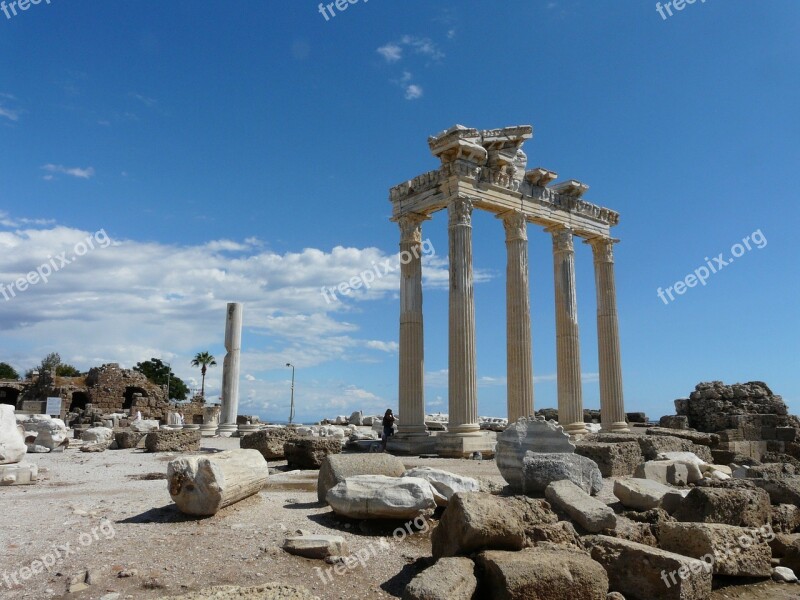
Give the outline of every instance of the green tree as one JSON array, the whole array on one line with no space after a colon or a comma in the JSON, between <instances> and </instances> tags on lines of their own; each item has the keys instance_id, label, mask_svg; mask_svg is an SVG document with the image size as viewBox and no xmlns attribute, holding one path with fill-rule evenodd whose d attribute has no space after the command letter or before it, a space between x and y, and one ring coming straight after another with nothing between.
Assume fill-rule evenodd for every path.
<instances>
[{"instance_id":1,"label":"green tree","mask_svg":"<svg viewBox=\"0 0 800 600\"><path fill-rule=\"evenodd\" d=\"M201 387L201 397L204 398L204 385L207 368L217 365L215 357L206 351L197 354L191 362L192 366L197 367L201 367L202 382Z\"/></svg>"},{"instance_id":2,"label":"green tree","mask_svg":"<svg viewBox=\"0 0 800 600\"><path fill-rule=\"evenodd\" d=\"M4 362L0 362L0 379L18 380L20 377L17 371L9 364Z\"/></svg>"},{"instance_id":3,"label":"green tree","mask_svg":"<svg viewBox=\"0 0 800 600\"><path fill-rule=\"evenodd\" d=\"M83 374L75 367L69 364L63 363L57 366L55 371L57 376L62 377L78 377Z\"/></svg>"},{"instance_id":4,"label":"green tree","mask_svg":"<svg viewBox=\"0 0 800 600\"><path fill-rule=\"evenodd\" d=\"M185 400L189 392L188 386L178 377L173 373L169 365L165 364L161 359L155 358L151 358L150 360L137 363L133 370L140 372L146 376L148 380L157 385L164 386L169 386L168 391L168 397L180 400Z\"/></svg>"}]
</instances>

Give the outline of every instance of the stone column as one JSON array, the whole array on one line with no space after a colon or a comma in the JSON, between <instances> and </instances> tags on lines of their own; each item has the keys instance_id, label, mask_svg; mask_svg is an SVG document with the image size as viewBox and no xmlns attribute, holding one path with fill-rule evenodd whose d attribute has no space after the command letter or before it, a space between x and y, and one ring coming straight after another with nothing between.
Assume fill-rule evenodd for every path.
<instances>
[{"instance_id":1,"label":"stone column","mask_svg":"<svg viewBox=\"0 0 800 600\"><path fill-rule=\"evenodd\" d=\"M527 220L520 211L511 211L501 215L506 232L507 264L506 293L507 315L507 410L509 423L513 423L520 417L530 416L534 414L534 400L529 286Z\"/></svg>"},{"instance_id":2,"label":"stone column","mask_svg":"<svg viewBox=\"0 0 800 600\"><path fill-rule=\"evenodd\" d=\"M399 341L399 415L400 419L398 436L403 437L417 435L427 436L425 421L424 386L424 347L421 233L421 224L428 218L419 214L409 214L398 218L398 224L401 230L400 336Z\"/></svg>"},{"instance_id":3,"label":"stone column","mask_svg":"<svg viewBox=\"0 0 800 600\"><path fill-rule=\"evenodd\" d=\"M474 294L473 280L471 215L473 207L472 200L458 196L448 205L449 225L449 393L449 433L471 433L479 431L477 408L477 387Z\"/></svg>"},{"instance_id":4,"label":"stone column","mask_svg":"<svg viewBox=\"0 0 800 600\"><path fill-rule=\"evenodd\" d=\"M614 269L613 246L618 240L598 237L587 241L593 249L597 300L598 350L600 390L601 417L603 431L616 432L629 431L625 418L620 351L619 333Z\"/></svg>"},{"instance_id":5,"label":"stone column","mask_svg":"<svg viewBox=\"0 0 800 600\"><path fill-rule=\"evenodd\" d=\"M583 419L582 388L580 357L580 346L575 275L573 229L562 225L547 228L553 237L554 273L555 292L558 404L559 422L571 436L586 434L587 432Z\"/></svg>"},{"instance_id":6,"label":"stone column","mask_svg":"<svg viewBox=\"0 0 800 600\"><path fill-rule=\"evenodd\" d=\"M219 435L227 437L238 431L237 420L238 412L239 392L240 355L241 345L243 305L239 303L228 303L227 308L225 340L225 345L227 352L223 364L222 387L222 409L220 419Z\"/></svg>"}]
</instances>

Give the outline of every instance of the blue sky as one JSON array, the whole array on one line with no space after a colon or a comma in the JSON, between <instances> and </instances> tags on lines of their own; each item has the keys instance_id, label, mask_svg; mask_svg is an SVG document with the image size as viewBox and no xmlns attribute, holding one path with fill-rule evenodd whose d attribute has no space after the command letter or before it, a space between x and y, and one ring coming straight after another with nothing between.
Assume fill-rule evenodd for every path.
<instances>
[{"instance_id":1,"label":"blue sky","mask_svg":"<svg viewBox=\"0 0 800 600\"><path fill-rule=\"evenodd\" d=\"M50 0L0 22L0 282L7 285L93 234L96 248L7 301L0 295L0 358L25 370L51 350L83 369L106 361L131 365L153 355L170 361L180 377L200 379L188 361L197 351L210 350L221 361L225 302L246 303L241 411L276 420L288 417L288 361L297 364L298 417L303 420L397 406L398 277L389 274L368 292L331 304L319 293L396 254L399 231L390 221L389 187L436 167L426 137L458 123L480 129L532 123L535 137L525 145L530 167L543 166L592 186L585 199L620 211L617 280L627 409L672 415L672 400L687 395L700 380L765 381L799 413L796 225L800 212L791 183L798 173L800 6L791 0L763 3L709 0L662 19L653 2L528 1L484 2L361 1L326 21L315 2L75 2ZM505 250L502 223L485 213L474 218L480 414L505 416ZM429 412L447 411L447 221L439 214L423 230L436 252L426 263L425 291L427 400ZM529 227L536 407L556 406L552 256L549 235ZM598 407L594 284L590 248L580 246L576 262L586 407ZM756 231L767 241L666 305L656 291L667 288ZM218 367L208 375L209 397L217 396L221 373Z\"/></svg>"}]
</instances>

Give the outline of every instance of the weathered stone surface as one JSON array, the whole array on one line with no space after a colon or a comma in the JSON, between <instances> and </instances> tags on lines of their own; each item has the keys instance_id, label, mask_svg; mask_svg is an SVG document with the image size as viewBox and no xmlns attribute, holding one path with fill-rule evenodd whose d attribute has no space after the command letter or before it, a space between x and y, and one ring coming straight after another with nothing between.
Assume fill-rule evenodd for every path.
<instances>
[{"instance_id":1,"label":"weathered stone surface","mask_svg":"<svg viewBox=\"0 0 800 600\"><path fill-rule=\"evenodd\" d=\"M643 456L645 460L656 460L660 453L671 452L690 452L695 454L705 462L713 462L713 457L710 450L707 446L695 444L688 440L673 436L653 435L642 436L638 439Z\"/></svg>"},{"instance_id":2,"label":"weathered stone surface","mask_svg":"<svg viewBox=\"0 0 800 600\"><path fill-rule=\"evenodd\" d=\"M159 430L148 433L145 439L145 447L148 452L180 452L199 451L200 447L201 435L199 431L183 430Z\"/></svg>"},{"instance_id":3,"label":"weathered stone surface","mask_svg":"<svg viewBox=\"0 0 800 600\"><path fill-rule=\"evenodd\" d=\"M424 479L430 483L434 490L437 505L446 507L453 494L460 492L475 492L480 491L480 484L476 479L469 477L459 475L442 470L429 467L417 467L404 472L403 477L416 477Z\"/></svg>"},{"instance_id":4,"label":"weathered stone surface","mask_svg":"<svg viewBox=\"0 0 800 600\"><path fill-rule=\"evenodd\" d=\"M423 479L409 477L397 478L380 475L358 475L346 479L329 490L326 496L326 500L336 514L345 517L356 519L412 519L432 514L436 506L431 485Z\"/></svg>"},{"instance_id":5,"label":"weathered stone surface","mask_svg":"<svg viewBox=\"0 0 800 600\"><path fill-rule=\"evenodd\" d=\"M27 452L27 448L24 437L18 428L14 413L14 407L6 404L0 404L0 464L14 464L20 462L24 457Z\"/></svg>"},{"instance_id":6,"label":"weathered stone surface","mask_svg":"<svg viewBox=\"0 0 800 600\"><path fill-rule=\"evenodd\" d=\"M240 447L244 449L255 449L262 453L265 459L270 460L279 460L285 457L284 445L288 441L299 440L301 436L293 429L287 428L270 428L265 430L248 434L240 438Z\"/></svg>"},{"instance_id":7,"label":"weathered stone surface","mask_svg":"<svg viewBox=\"0 0 800 600\"><path fill-rule=\"evenodd\" d=\"M671 513L676 510L683 500L683 494L678 490L648 479L627 478L614 481L614 494L625 507L641 511L645 511L657 508L662 508Z\"/></svg>"},{"instance_id":8,"label":"weathered stone surface","mask_svg":"<svg viewBox=\"0 0 800 600\"><path fill-rule=\"evenodd\" d=\"M688 471L687 477L689 483L696 483L704 478L703 471L709 467L708 463L692 452L662 452L657 455L657 460L679 461L685 464Z\"/></svg>"},{"instance_id":9,"label":"weathered stone surface","mask_svg":"<svg viewBox=\"0 0 800 600\"><path fill-rule=\"evenodd\" d=\"M348 555L348 549L343 537L339 536L309 535L289 536L284 540L283 548L287 553L314 559L323 559L329 556L343 556Z\"/></svg>"},{"instance_id":10,"label":"weathered stone surface","mask_svg":"<svg viewBox=\"0 0 800 600\"><path fill-rule=\"evenodd\" d=\"M135 420L130 423L129 428L134 432L148 433L159 429L160 425L158 420L150 420L143 419L139 420Z\"/></svg>"},{"instance_id":11,"label":"weathered stone surface","mask_svg":"<svg viewBox=\"0 0 800 600\"><path fill-rule=\"evenodd\" d=\"M772 576L773 581L781 583L797 583L798 579L794 572L790 568L778 566L773 569Z\"/></svg>"},{"instance_id":12,"label":"weathered stone surface","mask_svg":"<svg viewBox=\"0 0 800 600\"><path fill-rule=\"evenodd\" d=\"M475 558L480 571L482 598L504 600L606 600L609 582L605 570L586 553L573 548L561 548L553 546L527 549L520 552L498 551L484 551Z\"/></svg>"},{"instance_id":13,"label":"weathered stone surface","mask_svg":"<svg viewBox=\"0 0 800 600\"><path fill-rule=\"evenodd\" d=\"M318 479L317 489L318 501L325 503L327 492L336 485L349 477L360 475L382 475L390 477L401 477L406 470L404 465L400 459L392 455L384 453L376 454L332 454L324 457L321 464Z\"/></svg>"},{"instance_id":14,"label":"weathered stone surface","mask_svg":"<svg viewBox=\"0 0 800 600\"><path fill-rule=\"evenodd\" d=\"M143 441L147 434L143 432L125 431L115 433L115 440L117 443L117 449L131 449L141 447L143 446Z\"/></svg>"},{"instance_id":15,"label":"weathered stone surface","mask_svg":"<svg viewBox=\"0 0 800 600\"><path fill-rule=\"evenodd\" d=\"M593 495L598 493L602 487L602 476L596 463L592 460L578 454L558 453L548 453L548 454L528 452L523 460L523 470L522 491L526 494L540 494L544 492L548 485L554 481L569 480L588 493Z\"/></svg>"},{"instance_id":16,"label":"weathered stone surface","mask_svg":"<svg viewBox=\"0 0 800 600\"><path fill-rule=\"evenodd\" d=\"M678 430L661 427L653 427L646 430L646 435L670 436L688 440L695 444L712 447L719 443L720 439L719 435L711 433L687 430Z\"/></svg>"},{"instance_id":17,"label":"weathered stone surface","mask_svg":"<svg viewBox=\"0 0 800 600\"><path fill-rule=\"evenodd\" d=\"M590 546L592 558L604 567L609 577L610 588L623 594L627 600L706 600L712 593L712 574L706 563L681 555L626 540L600 535L585 538L586 543Z\"/></svg>"},{"instance_id":18,"label":"weathered stone surface","mask_svg":"<svg viewBox=\"0 0 800 600\"><path fill-rule=\"evenodd\" d=\"M768 577L771 572L771 550L763 535L756 530L722 524L700 523L675 523L662 524L659 531L659 545L662 549L698 559L706 556L713 557L712 569L713 575L720 575L746 577Z\"/></svg>"},{"instance_id":19,"label":"weathered stone surface","mask_svg":"<svg viewBox=\"0 0 800 600\"><path fill-rule=\"evenodd\" d=\"M267 463L261 454L254 450L232 450L204 456L193 456L174 459L169 463L167 475L169 492L180 511L191 515L202 516L214 515L223 508L258 493L267 483L269 474Z\"/></svg>"},{"instance_id":20,"label":"weathered stone surface","mask_svg":"<svg viewBox=\"0 0 800 600\"><path fill-rule=\"evenodd\" d=\"M614 529L617 521L614 511L602 502L592 497L572 482L567 480L552 482L546 489L545 496L550 503L567 514L586 531L596 533L606 529Z\"/></svg>"},{"instance_id":21,"label":"weathered stone surface","mask_svg":"<svg viewBox=\"0 0 800 600\"><path fill-rule=\"evenodd\" d=\"M790 546L791 546L798 540L800 540L800 534L794 534L776 533L774 538L769 543L772 553L773 558L783 558L786 554Z\"/></svg>"},{"instance_id":22,"label":"weathered stone surface","mask_svg":"<svg viewBox=\"0 0 800 600\"><path fill-rule=\"evenodd\" d=\"M658 527L645 522L637 522L618 514L616 528L612 530L605 530L603 534L658 548L658 541L654 534L654 530Z\"/></svg>"},{"instance_id":23,"label":"weathered stone surface","mask_svg":"<svg viewBox=\"0 0 800 600\"><path fill-rule=\"evenodd\" d=\"M774 531L784 533L794 533L800 526L800 508L792 504L781 504L772 506L772 524Z\"/></svg>"},{"instance_id":24,"label":"weathered stone surface","mask_svg":"<svg viewBox=\"0 0 800 600\"><path fill-rule=\"evenodd\" d=\"M499 498L504 512L510 514L514 514L522 524L526 537L529 541L537 539L542 535L541 528L559 524L558 517L546 500L519 495ZM551 532L555 536L563 535L563 533Z\"/></svg>"},{"instance_id":25,"label":"weathered stone surface","mask_svg":"<svg viewBox=\"0 0 800 600\"><path fill-rule=\"evenodd\" d=\"M405 588L402 596L402 600L472 600L478 583L474 573L475 565L471 559L463 557L447 557L439 560L431 567L418 574Z\"/></svg>"},{"instance_id":26,"label":"weathered stone surface","mask_svg":"<svg viewBox=\"0 0 800 600\"><path fill-rule=\"evenodd\" d=\"M563 428L553 421L548 421L541 417L522 418L508 426L504 432L497 436L496 459L497 466L506 482L514 489L520 492L523 488L523 462L527 452L544 453L571 453L575 452L575 446L569 439Z\"/></svg>"},{"instance_id":27,"label":"weathered stone surface","mask_svg":"<svg viewBox=\"0 0 800 600\"><path fill-rule=\"evenodd\" d=\"M800 506L800 476L786 476L786 477L759 479L752 479L755 485L768 493L771 503L776 504L792 504Z\"/></svg>"},{"instance_id":28,"label":"weathered stone surface","mask_svg":"<svg viewBox=\"0 0 800 600\"><path fill-rule=\"evenodd\" d=\"M659 422L660 428L665 428L673 430L686 430L689 428L688 417L677 415L672 415L668 416L662 416Z\"/></svg>"},{"instance_id":29,"label":"weathered stone surface","mask_svg":"<svg viewBox=\"0 0 800 600\"><path fill-rule=\"evenodd\" d=\"M768 494L762 490L734 489L728 489L704 487L694 487L672 515L681 522L719 523L743 527L760 527L768 523L771 513L769 498Z\"/></svg>"},{"instance_id":30,"label":"weathered stone surface","mask_svg":"<svg viewBox=\"0 0 800 600\"><path fill-rule=\"evenodd\" d=\"M526 533L528 540L527 546L532 546L539 545L543 542L575 547L583 550L583 546L579 535L570 521L559 521L555 523L549 523L532 526Z\"/></svg>"},{"instance_id":31,"label":"weathered stone surface","mask_svg":"<svg viewBox=\"0 0 800 600\"><path fill-rule=\"evenodd\" d=\"M455 493L441 517L439 524L432 533L432 553L434 558L462 555L489 549L512 550L521 550L525 542L525 527L518 513L509 509L510 505L501 498L483 493Z\"/></svg>"},{"instance_id":32,"label":"weathered stone surface","mask_svg":"<svg viewBox=\"0 0 800 600\"><path fill-rule=\"evenodd\" d=\"M689 475L687 466L683 462L675 461L648 461L638 466L634 474L634 478L648 479L666 485L686 486Z\"/></svg>"},{"instance_id":33,"label":"weathered stone surface","mask_svg":"<svg viewBox=\"0 0 800 600\"><path fill-rule=\"evenodd\" d=\"M38 477L38 465L34 463L19 462L12 464L0 464L0 486L23 485L27 485L35 483Z\"/></svg>"},{"instance_id":34,"label":"weathered stone surface","mask_svg":"<svg viewBox=\"0 0 800 600\"><path fill-rule=\"evenodd\" d=\"M769 387L763 382L750 382L743 384L726 385L719 381L699 383L685 405L685 413L692 428L706 432L713 432L736 427L736 416L767 415L784 416L788 414L787 408L781 397L773 394Z\"/></svg>"},{"instance_id":35,"label":"weathered stone surface","mask_svg":"<svg viewBox=\"0 0 800 600\"><path fill-rule=\"evenodd\" d=\"M635 469L644 459L638 442L634 441L612 443L588 441L578 441L576 445L575 453L593 460L598 466L603 477L628 476L632 475Z\"/></svg>"},{"instance_id":36,"label":"weathered stone surface","mask_svg":"<svg viewBox=\"0 0 800 600\"><path fill-rule=\"evenodd\" d=\"M299 439L285 443L284 450L286 459L290 468L297 469L320 469L323 459L332 454L339 454L342 450L342 446L341 441L337 439L321 438L313 438L309 439Z\"/></svg>"},{"instance_id":37,"label":"weathered stone surface","mask_svg":"<svg viewBox=\"0 0 800 600\"><path fill-rule=\"evenodd\" d=\"M108 447L114 438L114 434L112 429L105 427L94 427L83 432L81 439L85 444L99 444Z\"/></svg>"},{"instance_id":38,"label":"weathered stone surface","mask_svg":"<svg viewBox=\"0 0 800 600\"><path fill-rule=\"evenodd\" d=\"M800 573L800 536L798 536L785 548L782 560L780 565L789 568L796 573Z\"/></svg>"},{"instance_id":39,"label":"weathered stone surface","mask_svg":"<svg viewBox=\"0 0 800 600\"><path fill-rule=\"evenodd\" d=\"M68 436L68 430L63 420L40 415L34 415L32 420L28 420L22 423L23 428L28 432L36 433L35 443L27 445L30 452L38 451L31 446L36 446L45 448L49 451L54 451L62 450L69 445Z\"/></svg>"}]
</instances>

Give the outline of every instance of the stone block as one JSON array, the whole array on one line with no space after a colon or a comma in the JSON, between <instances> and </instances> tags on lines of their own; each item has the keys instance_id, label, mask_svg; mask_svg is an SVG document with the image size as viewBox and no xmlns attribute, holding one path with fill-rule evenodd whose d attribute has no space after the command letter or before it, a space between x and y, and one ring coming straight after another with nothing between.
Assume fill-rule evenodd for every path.
<instances>
[{"instance_id":1,"label":"stone block","mask_svg":"<svg viewBox=\"0 0 800 600\"><path fill-rule=\"evenodd\" d=\"M523 548L526 539L524 522L515 511L509 510L509 504L499 497L484 493L457 493L452 498L432 534L432 556L437 559L449 556L467 555L487 549L519 551Z\"/></svg>"},{"instance_id":2,"label":"stone block","mask_svg":"<svg viewBox=\"0 0 800 600\"><path fill-rule=\"evenodd\" d=\"M248 434L240 438L240 447L243 449L255 449L262 453L266 460L280 460L285 458L284 444L288 441L292 441L300 439L300 435L293 429L287 428L271 428Z\"/></svg>"},{"instance_id":3,"label":"stone block","mask_svg":"<svg viewBox=\"0 0 800 600\"><path fill-rule=\"evenodd\" d=\"M0 486L25 485L33 484L37 481L38 475L38 465L34 463L19 462L12 464L0 464Z\"/></svg>"},{"instance_id":4,"label":"stone block","mask_svg":"<svg viewBox=\"0 0 800 600\"><path fill-rule=\"evenodd\" d=\"M548 421L541 417L523 417L507 427L497 438L496 464L505 481L515 490L520 492L523 488L523 461L528 451L536 453L575 453L575 446L561 427L553 421Z\"/></svg>"},{"instance_id":5,"label":"stone block","mask_svg":"<svg viewBox=\"0 0 800 600\"><path fill-rule=\"evenodd\" d=\"M468 458L478 451L485 458L495 456L496 448L496 442L493 436L484 430L473 434L466 435L462 434L441 433L434 438L436 442L436 452L440 457L449 458Z\"/></svg>"},{"instance_id":6,"label":"stone block","mask_svg":"<svg viewBox=\"0 0 800 600\"><path fill-rule=\"evenodd\" d=\"M800 528L800 507L793 504L780 504L772 506L772 526L774 531L789 534L793 533Z\"/></svg>"},{"instance_id":7,"label":"stone block","mask_svg":"<svg viewBox=\"0 0 800 600\"><path fill-rule=\"evenodd\" d=\"M687 440L695 444L712 447L719 443L720 440L718 435L713 433L698 432L691 430L682 431L660 427L651 427L646 430L646 435L669 436Z\"/></svg>"},{"instance_id":8,"label":"stone block","mask_svg":"<svg viewBox=\"0 0 800 600\"><path fill-rule=\"evenodd\" d=\"M614 511L604 503L592 497L579 487L570 481L564 480L554 482L548 485L545 491L545 497L555 507L561 510L585 530L591 533L597 533L606 529L615 529L617 520Z\"/></svg>"},{"instance_id":9,"label":"stone block","mask_svg":"<svg viewBox=\"0 0 800 600\"><path fill-rule=\"evenodd\" d=\"M318 500L324 503L329 490L349 477L360 475L382 475L390 477L401 477L406 470L402 461L398 458L389 454L381 453L379 454L331 454L323 458L320 468L317 487Z\"/></svg>"},{"instance_id":10,"label":"stone block","mask_svg":"<svg viewBox=\"0 0 800 600\"><path fill-rule=\"evenodd\" d=\"M601 535L584 538L591 549L591 557L604 567L609 578L610 589L623 594L626 600L705 600L710 597L712 590L712 574L706 563L678 554L630 541Z\"/></svg>"},{"instance_id":11,"label":"stone block","mask_svg":"<svg viewBox=\"0 0 800 600\"><path fill-rule=\"evenodd\" d=\"M689 440L674 436L654 435L646 435L638 438L642 453L645 460L653 460L657 459L658 454L668 452L690 452L695 454L701 459L706 462L712 462L713 460L710 449L706 446L693 443Z\"/></svg>"},{"instance_id":12,"label":"stone block","mask_svg":"<svg viewBox=\"0 0 800 600\"><path fill-rule=\"evenodd\" d=\"M636 423L643 424L648 422L646 414L642 412L631 412L626 414L626 419L628 423Z\"/></svg>"},{"instance_id":13,"label":"stone block","mask_svg":"<svg viewBox=\"0 0 800 600\"><path fill-rule=\"evenodd\" d=\"M685 415L675 415L673 416L661 416L659 423L660 427L678 430L685 430L689 428L688 419Z\"/></svg>"},{"instance_id":14,"label":"stone block","mask_svg":"<svg viewBox=\"0 0 800 600\"><path fill-rule=\"evenodd\" d=\"M358 475L347 478L329 490L325 499L337 515L353 519L401 519L408 520L431 515L436 507L433 490L430 484L423 479L408 477L398 478L379 475Z\"/></svg>"},{"instance_id":15,"label":"stone block","mask_svg":"<svg viewBox=\"0 0 800 600\"><path fill-rule=\"evenodd\" d=\"M199 431L177 430L159 430L148 433L145 439L145 447L148 452L195 452L200 450L200 444L201 436Z\"/></svg>"},{"instance_id":16,"label":"stone block","mask_svg":"<svg viewBox=\"0 0 800 600\"><path fill-rule=\"evenodd\" d=\"M429 482L434 490L434 495L438 506L447 506L450 499L455 493L462 492L475 492L480 491L480 484L476 479L448 472L443 470L430 467L417 467L407 471L401 475L404 477L417 477L425 480Z\"/></svg>"},{"instance_id":17,"label":"stone block","mask_svg":"<svg viewBox=\"0 0 800 600\"><path fill-rule=\"evenodd\" d=\"M447 557L439 560L432 566L418 574L405 588L403 592L402 600L472 600L475 594L478 583L474 573L476 567L470 558L462 557Z\"/></svg>"},{"instance_id":18,"label":"stone block","mask_svg":"<svg viewBox=\"0 0 800 600\"><path fill-rule=\"evenodd\" d=\"M133 449L144 446L143 442L147 434L143 432L125 431L115 433L115 440L117 444L117 449Z\"/></svg>"},{"instance_id":19,"label":"stone block","mask_svg":"<svg viewBox=\"0 0 800 600\"><path fill-rule=\"evenodd\" d=\"M302 535L300 536L291 536L286 538L283 545L283 549L288 553L313 559L324 559L330 556L344 556L348 555L348 549L343 537L339 536L309 535Z\"/></svg>"},{"instance_id":20,"label":"stone block","mask_svg":"<svg viewBox=\"0 0 800 600\"><path fill-rule=\"evenodd\" d=\"M575 453L588 458L596 463L603 477L630 476L643 459L639 444L635 441L611 443L588 441L580 441L576 443Z\"/></svg>"},{"instance_id":21,"label":"stone block","mask_svg":"<svg viewBox=\"0 0 800 600\"><path fill-rule=\"evenodd\" d=\"M608 577L603 567L592 559L589 554L576 549L554 546L530 548L519 552L497 551L486 551L479 554L476 558L481 580L481 597L490 600L521 600L530 599L553 600L606 600L609 584Z\"/></svg>"},{"instance_id":22,"label":"stone block","mask_svg":"<svg viewBox=\"0 0 800 600\"><path fill-rule=\"evenodd\" d=\"M646 479L658 482L665 485L686 486L688 481L688 470L687 465L682 462L665 460L666 461L648 461L639 465L636 469L634 476L636 478Z\"/></svg>"},{"instance_id":23,"label":"stone block","mask_svg":"<svg viewBox=\"0 0 800 600\"><path fill-rule=\"evenodd\" d=\"M602 488L602 476L596 462L578 454L558 453L543 454L528 452L523 461L523 493L527 495L542 494L550 483L554 481L567 480L571 481L588 493L593 495L598 493Z\"/></svg>"},{"instance_id":24,"label":"stone block","mask_svg":"<svg viewBox=\"0 0 800 600\"><path fill-rule=\"evenodd\" d=\"M302 469L306 470L319 469L325 457L334 454L339 454L342 450L342 446L341 441L337 439L321 438L312 438L308 439L299 439L284 443L284 450L286 459L290 468L295 469Z\"/></svg>"},{"instance_id":25,"label":"stone block","mask_svg":"<svg viewBox=\"0 0 800 600\"><path fill-rule=\"evenodd\" d=\"M641 511L646 511L657 508L662 508L670 513L676 510L681 504L684 498L681 491L648 479L625 478L614 481L614 494L625 507Z\"/></svg>"},{"instance_id":26,"label":"stone block","mask_svg":"<svg viewBox=\"0 0 800 600\"><path fill-rule=\"evenodd\" d=\"M25 456L27 449L23 435L18 428L13 405L0 404L0 465L7 464L14 464L20 462Z\"/></svg>"},{"instance_id":27,"label":"stone block","mask_svg":"<svg viewBox=\"0 0 800 600\"><path fill-rule=\"evenodd\" d=\"M764 479L751 479L757 487L763 490L767 493L772 504L792 504L800 506L800 476L784 476L782 477L772 477Z\"/></svg>"},{"instance_id":28,"label":"stone block","mask_svg":"<svg viewBox=\"0 0 800 600\"><path fill-rule=\"evenodd\" d=\"M694 487L672 515L679 521L685 522L718 523L744 527L760 527L768 523L771 516L769 496L765 491L754 489L732 489L701 487Z\"/></svg>"},{"instance_id":29,"label":"stone block","mask_svg":"<svg viewBox=\"0 0 800 600\"><path fill-rule=\"evenodd\" d=\"M766 442L760 441L732 441L730 442L721 442L716 450L726 450L729 452L759 461L762 459L767 450L767 446Z\"/></svg>"},{"instance_id":30,"label":"stone block","mask_svg":"<svg viewBox=\"0 0 800 600\"><path fill-rule=\"evenodd\" d=\"M745 577L768 577L771 573L771 549L762 530L756 530L722 524L698 523L663 523L659 530L659 546L664 550L711 562L713 575Z\"/></svg>"},{"instance_id":31,"label":"stone block","mask_svg":"<svg viewBox=\"0 0 800 600\"><path fill-rule=\"evenodd\" d=\"M776 427L776 439L780 441L787 442L794 442L797 438L797 430L793 427Z\"/></svg>"}]
</instances>

